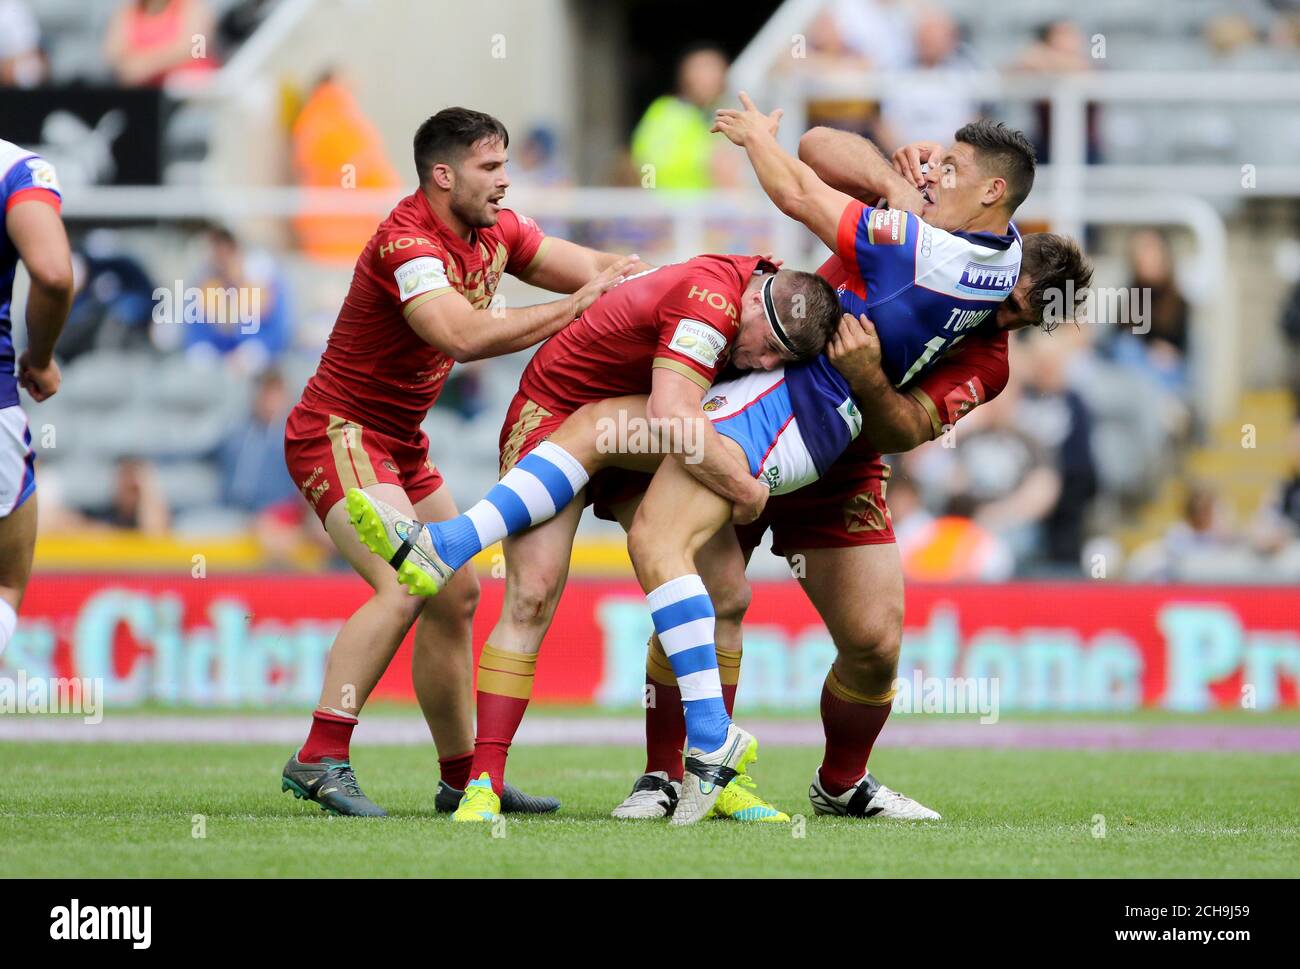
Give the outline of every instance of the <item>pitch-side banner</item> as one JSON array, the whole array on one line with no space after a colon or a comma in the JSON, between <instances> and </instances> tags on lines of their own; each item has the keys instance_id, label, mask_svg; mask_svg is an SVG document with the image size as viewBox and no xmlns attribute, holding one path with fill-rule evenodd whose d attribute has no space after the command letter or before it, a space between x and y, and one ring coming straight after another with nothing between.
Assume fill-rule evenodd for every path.
<instances>
[{"instance_id":1,"label":"pitch-side banner","mask_svg":"<svg viewBox=\"0 0 1300 969\"><path fill-rule=\"evenodd\" d=\"M1287 588L1031 584L908 587L901 679L964 677L997 681L1001 710L1122 711L1144 706L1189 711L1246 705L1262 710L1296 706L1300 667L1300 591ZM15 638L0 659L0 678L83 677L101 679L109 708L147 703L191 707L312 705L318 697L325 657L342 622L367 596L368 588L352 576L132 577L81 574L35 577L28 591ZM542 650L533 697L536 701L627 706L640 702L644 680L644 650L652 626L639 589L630 582L577 580L570 584ZM758 582L746 627L739 703L743 706L814 709L835 650L827 631L795 582ZM413 701L409 635L375 693L377 699ZM502 599L502 583L486 578L474 630L476 650L495 621Z\"/></svg>"}]
</instances>

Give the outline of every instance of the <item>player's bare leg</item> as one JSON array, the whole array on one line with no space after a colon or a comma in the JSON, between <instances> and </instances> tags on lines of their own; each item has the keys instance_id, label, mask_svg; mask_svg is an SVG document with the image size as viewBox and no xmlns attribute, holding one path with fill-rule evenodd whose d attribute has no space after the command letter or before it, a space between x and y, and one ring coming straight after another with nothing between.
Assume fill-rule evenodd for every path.
<instances>
[{"instance_id":1,"label":"player's bare leg","mask_svg":"<svg viewBox=\"0 0 1300 969\"><path fill-rule=\"evenodd\" d=\"M803 556L804 575L800 580L806 594L826 624L838 652L822 691L821 712L826 738L824 759L810 787L810 798L816 813L904 819L939 819L938 813L880 784L866 769L869 756L890 712L901 642L903 615L903 577L897 545L892 543L842 548L807 549L794 553Z\"/></svg>"},{"instance_id":2,"label":"player's bare leg","mask_svg":"<svg viewBox=\"0 0 1300 969\"><path fill-rule=\"evenodd\" d=\"M618 452L618 436L610 434L606 421L645 422L645 395L598 401L580 408L512 467L489 492L463 515L418 529L405 512L358 488L347 492L348 515L358 536L373 552L391 563L401 583L416 595L435 595L450 579L452 575L484 548L549 520L582 490L593 473L608 466L653 471L663 455L656 444L646 453Z\"/></svg>"},{"instance_id":3,"label":"player's bare leg","mask_svg":"<svg viewBox=\"0 0 1300 969\"><path fill-rule=\"evenodd\" d=\"M476 573L471 564L457 574L438 597L425 600L416 623L412 660L412 680L416 695L439 756L443 782L459 791L464 789L473 748L473 691L472 622L480 591ZM414 515L421 521L439 521L454 517L458 511L448 488L444 486L414 504Z\"/></svg>"},{"instance_id":4,"label":"player's bare leg","mask_svg":"<svg viewBox=\"0 0 1300 969\"><path fill-rule=\"evenodd\" d=\"M731 722L723 701L716 654L714 610L695 563L696 555L730 520L733 504L699 482L678 459L663 461L650 484L629 531L629 553L648 602L656 630L681 691L687 735L684 783L671 823L694 824L709 814L722 791L738 776L746 774L757 753L757 740ZM725 441L735 460L745 461L738 445ZM732 533L731 542L740 552Z\"/></svg>"},{"instance_id":5,"label":"player's bare leg","mask_svg":"<svg viewBox=\"0 0 1300 969\"><path fill-rule=\"evenodd\" d=\"M671 816L680 795L683 777L683 748L687 733L677 678L656 634L652 635L647 648L646 699L646 767L629 794L613 811L613 817L624 819L656 819ZM724 526L696 554L695 563L715 610L715 642L723 700L728 715L733 714L741 657L743 618L752 597L745 571L747 557L737 543L733 529ZM715 813L747 821L783 821L789 818L759 797L748 774L733 779L715 805ZM625 530L630 529L640 498L612 507L612 512Z\"/></svg>"},{"instance_id":6,"label":"player's bare leg","mask_svg":"<svg viewBox=\"0 0 1300 969\"><path fill-rule=\"evenodd\" d=\"M583 508L580 496L542 524L504 540L503 546L506 568L506 588L501 614L485 642L479 661L477 701L477 734L467 794L453 818L458 821L487 821L504 804L498 801L506 790L504 775L509 748L529 703L540 645L550 624L567 577L573 541Z\"/></svg>"},{"instance_id":7,"label":"player's bare leg","mask_svg":"<svg viewBox=\"0 0 1300 969\"><path fill-rule=\"evenodd\" d=\"M14 632L17 616L30 576L37 529L37 496L33 493L22 505L0 520L0 655L4 651Z\"/></svg>"},{"instance_id":8,"label":"player's bare leg","mask_svg":"<svg viewBox=\"0 0 1300 969\"><path fill-rule=\"evenodd\" d=\"M388 565L370 553L352 531L343 502L336 502L325 517L325 530L343 557L372 588L374 594L348 618L336 637L327 658L322 691L307 740L286 765L281 788L321 804L326 811L363 816L382 816L386 813L362 793L350 765L350 739L360 711L419 612L423 602L407 596ZM414 517L415 511L404 491L395 484L379 483L367 488L376 498Z\"/></svg>"}]
</instances>

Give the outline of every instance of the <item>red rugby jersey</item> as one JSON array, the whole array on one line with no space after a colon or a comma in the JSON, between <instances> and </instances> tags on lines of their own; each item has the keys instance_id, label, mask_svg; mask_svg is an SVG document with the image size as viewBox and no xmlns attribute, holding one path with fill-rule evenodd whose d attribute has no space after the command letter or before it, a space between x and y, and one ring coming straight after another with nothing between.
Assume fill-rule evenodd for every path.
<instances>
[{"instance_id":1,"label":"red rugby jersey","mask_svg":"<svg viewBox=\"0 0 1300 969\"><path fill-rule=\"evenodd\" d=\"M420 304L455 290L480 309L489 306L503 271L516 276L542 254L545 238L535 222L503 208L495 226L476 230L468 243L460 238L439 219L419 189L399 203L378 228L357 260L352 282L316 372L304 391L302 401L307 408L344 417L397 437L412 438L441 391L454 360L424 341L407 323L410 314Z\"/></svg>"},{"instance_id":2,"label":"red rugby jersey","mask_svg":"<svg viewBox=\"0 0 1300 969\"><path fill-rule=\"evenodd\" d=\"M677 371L707 390L725 363L739 328L740 306L744 291L754 273L776 271L774 266L758 256L700 255L682 263L665 266L632 277L600 297L579 318L545 342L531 360L520 382L522 394L550 409L572 410L586 402L650 392L654 367Z\"/></svg>"}]
</instances>

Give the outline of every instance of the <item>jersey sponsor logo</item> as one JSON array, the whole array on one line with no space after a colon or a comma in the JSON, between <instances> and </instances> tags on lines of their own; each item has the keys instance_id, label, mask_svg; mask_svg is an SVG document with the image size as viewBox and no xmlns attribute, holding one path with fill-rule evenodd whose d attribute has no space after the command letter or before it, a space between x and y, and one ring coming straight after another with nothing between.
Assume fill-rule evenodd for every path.
<instances>
[{"instance_id":1,"label":"jersey sponsor logo","mask_svg":"<svg viewBox=\"0 0 1300 969\"><path fill-rule=\"evenodd\" d=\"M424 237L418 236L414 237L401 237L379 246L378 257L383 258L395 252L417 245L430 246L434 244Z\"/></svg>"},{"instance_id":2,"label":"jersey sponsor logo","mask_svg":"<svg viewBox=\"0 0 1300 969\"><path fill-rule=\"evenodd\" d=\"M836 407L836 411L848 426L851 438L856 438L862 429L863 421L861 412L850 398L846 398L843 402Z\"/></svg>"},{"instance_id":3,"label":"jersey sponsor logo","mask_svg":"<svg viewBox=\"0 0 1300 969\"><path fill-rule=\"evenodd\" d=\"M873 245L903 245L906 241L906 230L907 226L906 213L900 210L882 209L873 209L869 215L867 227L869 243Z\"/></svg>"},{"instance_id":4,"label":"jersey sponsor logo","mask_svg":"<svg viewBox=\"0 0 1300 969\"><path fill-rule=\"evenodd\" d=\"M450 286L443 260L430 256L421 256L404 263L393 273L398 287L400 300L404 302L420 294Z\"/></svg>"},{"instance_id":5,"label":"jersey sponsor logo","mask_svg":"<svg viewBox=\"0 0 1300 969\"><path fill-rule=\"evenodd\" d=\"M714 412L727 404L727 398L725 395L715 395L705 402L702 406L703 411L708 412Z\"/></svg>"},{"instance_id":6,"label":"jersey sponsor logo","mask_svg":"<svg viewBox=\"0 0 1300 969\"><path fill-rule=\"evenodd\" d=\"M779 465L774 464L763 470L761 477L767 483L770 492L775 490L781 485L782 473Z\"/></svg>"},{"instance_id":7,"label":"jersey sponsor logo","mask_svg":"<svg viewBox=\"0 0 1300 969\"><path fill-rule=\"evenodd\" d=\"M692 359L707 367L715 367L729 344L727 338L715 328L702 321L686 318L681 318L669 344L668 348Z\"/></svg>"},{"instance_id":8,"label":"jersey sponsor logo","mask_svg":"<svg viewBox=\"0 0 1300 969\"><path fill-rule=\"evenodd\" d=\"M984 296L1009 294L1014 287L1018 276L1019 266L992 266L975 263L967 263L956 286L957 291L973 295Z\"/></svg>"},{"instance_id":9,"label":"jersey sponsor logo","mask_svg":"<svg viewBox=\"0 0 1300 969\"><path fill-rule=\"evenodd\" d=\"M971 378L956 387L947 394L944 399L944 408L948 416L948 423L952 424L978 406L983 402L982 393L982 385L978 378Z\"/></svg>"},{"instance_id":10,"label":"jersey sponsor logo","mask_svg":"<svg viewBox=\"0 0 1300 969\"><path fill-rule=\"evenodd\" d=\"M692 285L686 296L699 300L714 309L724 312L729 319L736 320L738 316L736 307L723 295Z\"/></svg>"},{"instance_id":11,"label":"jersey sponsor logo","mask_svg":"<svg viewBox=\"0 0 1300 969\"><path fill-rule=\"evenodd\" d=\"M53 166L42 158L30 158L25 162L30 172L34 186L51 190L56 192L60 191L58 180Z\"/></svg>"},{"instance_id":12,"label":"jersey sponsor logo","mask_svg":"<svg viewBox=\"0 0 1300 969\"><path fill-rule=\"evenodd\" d=\"M845 503L842 508L846 532L851 534L869 531L882 532L891 526L887 508L882 500L869 490L858 494Z\"/></svg>"}]
</instances>

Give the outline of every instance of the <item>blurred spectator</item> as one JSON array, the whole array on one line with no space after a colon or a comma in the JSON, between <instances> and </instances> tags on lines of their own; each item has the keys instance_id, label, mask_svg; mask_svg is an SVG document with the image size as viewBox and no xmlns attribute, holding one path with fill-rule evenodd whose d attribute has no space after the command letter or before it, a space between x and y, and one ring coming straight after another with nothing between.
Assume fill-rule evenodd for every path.
<instances>
[{"instance_id":1,"label":"blurred spectator","mask_svg":"<svg viewBox=\"0 0 1300 969\"><path fill-rule=\"evenodd\" d=\"M1250 19L1245 13L1229 12L1212 17L1205 22L1202 33L1205 43L1216 60L1223 62L1237 61L1243 66L1247 66L1251 54L1260 42L1260 37Z\"/></svg>"},{"instance_id":2,"label":"blurred spectator","mask_svg":"<svg viewBox=\"0 0 1300 969\"><path fill-rule=\"evenodd\" d=\"M209 252L207 261L198 271L199 288L204 294L203 316L198 323L186 323L183 328L186 350L192 355L215 355L227 358L231 365L243 372L258 372L279 357L292 341L292 320L287 281L269 252L262 250L246 251L231 231L220 226L209 228L206 236Z\"/></svg>"},{"instance_id":3,"label":"blurred spectator","mask_svg":"<svg viewBox=\"0 0 1300 969\"><path fill-rule=\"evenodd\" d=\"M102 230L89 234L84 242L73 249L74 301L57 347L59 357L66 362L95 349L131 349L148 347L150 337L150 326L154 304L154 283L135 256L120 248L113 233Z\"/></svg>"},{"instance_id":4,"label":"blurred spectator","mask_svg":"<svg viewBox=\"0 0 1300 969\"><path fill-rule=\"evenodd\" d=\"M825 6L810 26L808 37L812 66L823 67L829 62L833 66L889 72L909 69L914 59L914 29L911 10L905 0L834 0Z\"/></svg>"},{"instance_id":5,"label":"blurred spectator","mask_svg":"<svg viewBox=\"0 0 1300 969\"><path fill-rule=\"evenodd\" d=\"M29 88L38 86L46 79L47 65L40 47L40 28L27 0L0 0L0 87L12 87Z\"/></svg>"},{"instance_id":6,"label":"blurred spectator","mask_svg":"<svg viewBox=\"0 0 1300 969\"><path fill-rule=\"evenodd\" d=\"M1288 437L1288 458L1289 466L1285 476L1266 497L1254 524L1255 545L1262 552L1273 555L1287 545L1300 541L1300 420L1293 424Z\"/></svg>"},{"instance_id":7,"label":"blurred spectator","mask_svg":"<svg viewBox=\"0 0 1300 969\"><path fill-rule=\"evenodd\" d=\"M115 528L134 531L153 537L167 535L171 521L170 508L159 484L156 471L148 461L133 457L123 457L118 461L111 503L105 508L91 514L91 519Z\"/></svg>"},{"instance_id":8,"label":"blurred spectator","mask_svg":"<svg viewBox=\"0 0 1300 969\"><path fill-rule=\"evenodd\" d=\"M318 81L294 122L292 132L293 161L296 184L304 188L341 189L390 189L403 184L386 153L381 134L361 108L344 77L330 70ZM301 247L312 258L351 266L379 223L380 213L372 215L318 215L307 213L295 217L294 226Z\"/></svg>"},{"instance_id":9,"label":"blurred spectator","mask_svg":"<svg viewBox=\"0 0 1300 969\"><path fill-rule=\"evenodd\" d=\"M1018 72L1051 75L1089 72L1095 68L1095 62L1090 55L1087 39L1076 23L1068 19L1060 19L1049 23L1040 28L1036 40L1021 53L1011 69ZM1041 101L1033 105L1036 122L1033 140L1039 164L1047 164L1050 159L1051 133L1051 102ZM1101 161L1099 113L1096 103L1090 103L1087 108L1086 121L1087 161L1091 164Z\"/></svg>"},{"instance_id":10,"label":"blurred spectator","mask_svg":"<svg viewBox=\"0 0 1300 969\"><path fill-rule=\"evenodd\" d=\"M1171 249L1165 235L1154 230L1139 230L1129 239L1130 292L1137 305L1130 308L1130 319L1149 330L1144 333L1122 334L1115 344L1117 359L1143 369L1168 390L1180 394L1186 386L1186 358L1188 350L1189 306L1177 282ZM1149 312L1147 319L1137 320L1138 311Z\"/></svg>"},{"instance_id":11,"label":"blurred spectator","mask_svg":"<svg viewBox=\"0 0 1300 969\"><path fill-rule=\"evenodd\" d=\"M1227 505L1207 483L1191 483L1185 498L1182 519L1169 527L1162 538L1138 549L1130 560L1127 571L1129 577L1138 580L1165 580L1194 579L1230 569L1238 572L1251 569L1254 563L1241 534L1234 528Z\"/></svg>"},{"instance_id":12,"label":"blurred spectator","mask_svg":"<svg viewBox=\"0 0 1300 969\"><path fill-rule=\"evenodd\" d=\"M1042 560L1051 567L1077 571L1080 566L1086 521L1091 502L1098 489L1098 476L1092 449L1093 419L1080 395L1068 385L1069 344L1058 335L1027 329L1016 345L1018 350L1011 364L1023 379L1023 392L1017 414L1017 426L1050 452L1060 478L1059 496L1043 523L1042 543L1038 551Z\"/></svg>"},{"instance_id":13,"label":"blurred spectator","mask_svg":"<svg viewBox=\"0 0 1300 969\"><path fill-rule=\"evenodd\" d=\"M1297 280L1282 307L1279 326L1289 346L1290 356L1287 376L1289 380L1292 394L1298 406L1300 406L1300 281Z\"/></svg>"},{"instance_id":14,"label":"blurred spectator","mask_svg":"<svg viewBox=\"0 0 1300 969\"><path fill-rule=\"evenodd\" d=\"M515 178L520 184L531 187L569 187L573 185L573 179L560 158L553 129L543 126L535 126L529 130L511 160L511 165Z\"/></svg>"},{"instance_id":15,"label":"blurred spectator","mask_svg":"<svg viewBox=\"0 0 1300 969\"><path fill-rule=\"evenodd\" d=\"M936 517L926 510L913 483L906 476L894 476L889 482L888 501L893 525L906 579L921 581L1003 581L1010 577L1014 569L1014 558L1005 543L960 512L960 507L949 508L946 514Z\"/></svg>"},{"instance_id":16,"label":"blurred spectator","mask_svg":"<svg viewBox=\"0 0 1300 969\"><path fill-rule=\"evenodd\" d=\"M725 91L728 60L722 49L710 44L700 44L688 49L678 62L676 93L662 95L651 103L634 129L630 146L634 162L640 170L649 165L654 187L665 189L704 189L739 185L743 156L721 137L710 133L714 110L719 104Z\"/></svg>"},{"instance_id":17,"label":"blurred spectator","mask_svg":"<svg viewBox=\"0 0 1300 969\"><path fill-rule=\"evenodd\" d=\"M998 397L976 409L953 429L951 439L945 436L920 448L909 463L922 487L929 507L943 509L949 515L970 518L1008 544L1020 564L1034 558L1043 546L1044 524L1059 501L1062 489L1061 475L1051 461L1051 454L1038 440L1020 428L1017 416L1021 397L1013 368L1012 381Z\"/></svg>"},{"instance_id":18,"label":"blurred spectator","mask_svg":"<svg viewBox=\"0 0 1300 969\"><path fill-rule=\"evenodd\" d=\"M284 434L286 417L292 403L283 378L276 370L268 370L258 379L250 413L246 419L232 429L216 454L222 485L222 502L228 507L252 514L260 513L279 503L298 500L298 490L288 472L284 458Z\"/></svg>"},{"instance_id":19,"label":"blurred spectator","mask_svg":"<svg viewBox=\"0 0 1300 969\"><path fill-rule=\"evenodd\" d=\"M215 51L207 49L208 38L214 38L214 20L205 0L125 0L115 11L109 23L104 48L105 58L120 83L127 86L160 86L172 77L184 74L200 74L213 71L217 66Z\"/></svg>"},{"instance_id":20,"label":"blurred spectator","mask_svg":"<svg viewBox=\"0 0 1300 969\"><path fill-rule=\"evenodd\" d=\"M979 73L974 63L962 48L957 24L949 14L937 8L928 8L916 13L914 39L915 61L911 66L913 70L928 72L930 76L881 101L882 136L889 147L924 140L949 141L958 128L977 117L979 113L978 103L966 91L966 83Z\"/></svg>"}]
</instances>

